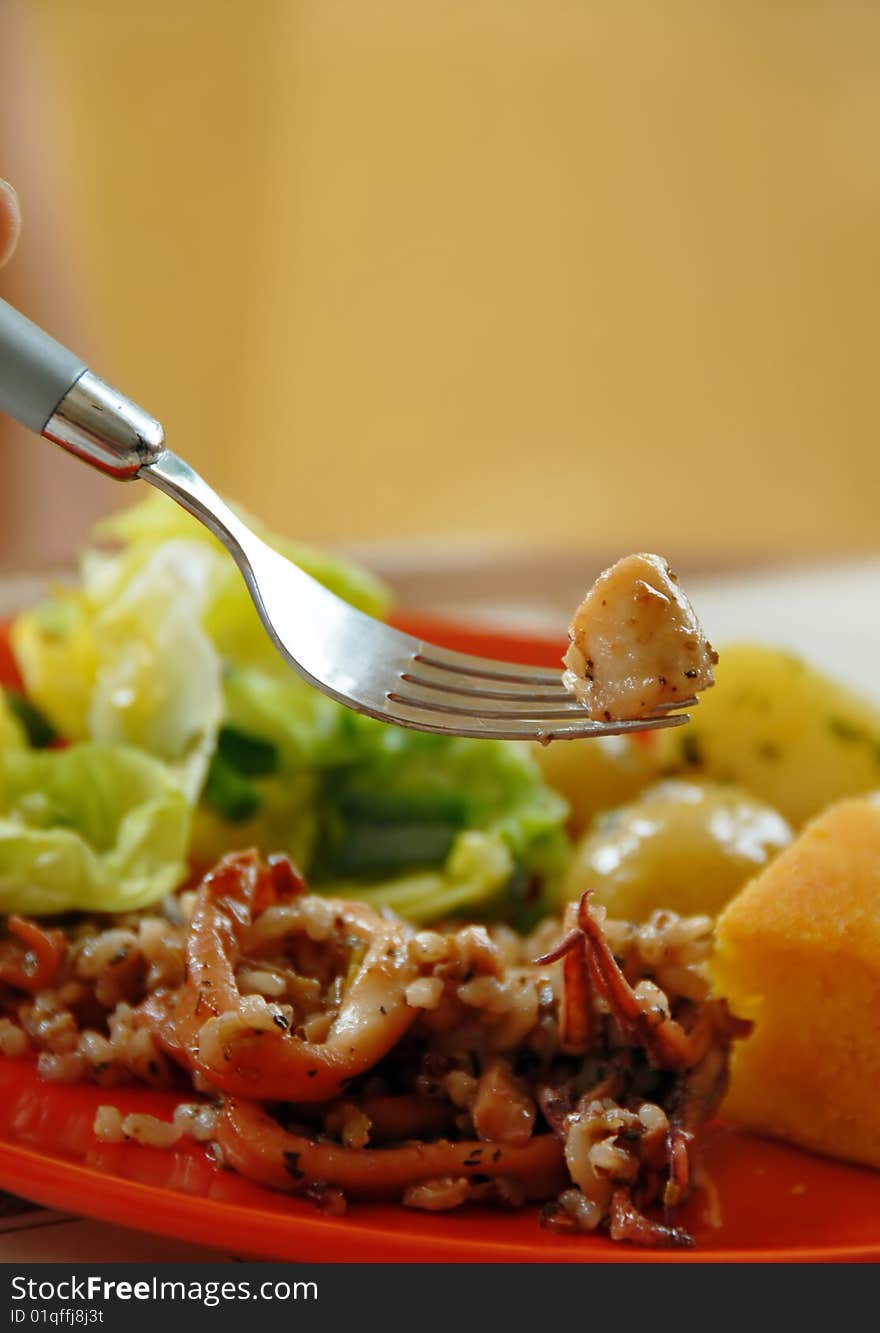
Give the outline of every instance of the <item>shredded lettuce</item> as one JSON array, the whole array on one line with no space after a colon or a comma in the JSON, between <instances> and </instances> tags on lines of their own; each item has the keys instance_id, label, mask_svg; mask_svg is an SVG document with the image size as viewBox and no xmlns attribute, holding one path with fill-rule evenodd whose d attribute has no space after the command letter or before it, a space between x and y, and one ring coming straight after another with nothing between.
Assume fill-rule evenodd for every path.
<instances>
[{"instance_id":1,"label":"shredded lettuce","mask_svg":"<svg viewBox=\"0 0 880 1333\"><path fill-rule=\"evenodd\" d=\"M122 911L142 908L181 884L187 873L190 809L185 796L165 765L133 749L84 743L61 750L4 749L0 755L0 911L48 914L71 910Z\"/></svg>"}]
</instances>

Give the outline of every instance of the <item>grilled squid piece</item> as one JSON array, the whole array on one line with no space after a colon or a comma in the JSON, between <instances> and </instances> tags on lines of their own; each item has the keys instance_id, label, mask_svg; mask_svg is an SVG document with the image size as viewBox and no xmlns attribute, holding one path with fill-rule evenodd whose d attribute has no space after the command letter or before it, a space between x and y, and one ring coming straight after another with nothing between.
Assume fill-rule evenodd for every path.
<instances>
[{"instance_id":1,"label":"grilled squid piece","mask_svg":"<svg viewBox=\"0 0 880 1333\"><path fill-rule=\"evenodd\" d=\"M66 950L67 941L63 931L56 929L47 929L30 920L14 915L8 918L7 927L10 934L18 939L24 947L24 952L19 962L9 960L0 962L0 982L33 995L51 985Z\"/></svg>"},{"instance_id":2,"label":"grilled squid piece","mask_svg":"<svg viewBox=\"0 0 880 1333\"><path fill-rule=\"evenodd\" d=\"M670 1226L648 1218L634 1205L629 1188L621 1187L614 1191L611 1198L609 1214L609 1231L613 1240L630 1242L645 1247L665 1247L692 1248L695 1242L690 1233L681 1227Z\"/></svg>"},{"instance_id":3,"label":"grilled squid piece","mask_svg":"<svg viewBox=\"0 0 880 1333\"><path fill-rule=\"evenodd\" d=\"M587 958L583 933L577 925L579 907L577 902L570 902L566 908L563 924L566 933L555 948L534 960L535 966L544 966L562 960L563 983L559 1006L560 1049L570 1054L583 1054L589 1051L596 1037L596 1020L593 1001L593 988Z\"/></svg>"},{"instance_id":4,"label":"grilled squid piece","mask_svg":"<svg viewBox=\"0 0 880 1333\"><path fill-rule=\"evenodd\" d=\"M585 893L580 900L578 916L579 925L587 944L588 967L597 992L603 996L621 1027L635 1043L643 1047L651 1062L658 1068L680 1070L689 1068L701 1062L711 1046L714 1033L713 1015L709 1008L702 1008L691 1031L686 1031L678 1021L667 1016L661 1009L645 1004L626 980L612 953L599 923L590 910L589 893Z\"/></svg>"},{"instance_id":5,"label":"grilled squid piece","mask_svg":"<svg viewBox=\"0 0 880 1333\"><path fill-rule=\"evenodd\" d=\"M633 990L613 955L599 922L590 910L590 891L583 893L577 905L569 904L564 923L571 927L554 948L534 961L537 966L563 960L564 997L561 1006L560 1040L570 1042L576 1038L586 1043L595 1020L592 1010L592 994L601 995L622 1029L635 1044L643 1047L656 1068L687 1070L699 1065L710 1052L714 1038L720 1034L728 1041L734 1036L747 1035L750 1025L734 1018L718 1007L706 1006L698 1014L694 1025L688 1030L658 1007L649 1005Z\"/></svg>"},{"instance_id":6,"label":"grilled squid piece","mask_svg":"<svg viewBox=\"0 0 880 1333\"><path fill-rule=\"evenodd\" d=\"M570 645L564 658L563 681L596 721L644 718L660 707L670 707L714 683L712 668L717 659L692 608L665 559L654 554L639 554L626 557L601 574L574 615L569 629Z\"/></svg>"},{"instance_id":7,"label":"grilled squid piece","mask_svg":"<svg viewBox=\"0 0 880 1333\"><path fill-rule=\"evenodd\" d=\"M357 1103L370 1123L370 1143L384 1143L412 1139L431 1139L441 1137L454 1132L454 1108L446 1103L425 1098L412 1094L394 1095L364 1095Z\"/></svg>"},{"instance_id":8,"label":"grilled squid piece","mask_svg":"<svg viewBox=\"0 0 880 1333\"><path fill-rule=\"evenodd\" d=\"M227 1098L216 1135L224 1161L249 1178L270 1188L300 1194L317 1181L341 1189L351 1200L396 1201L412 1186L444 1178L465 1179L476 1186L501 1177L516 1178L528 1199L546 1199L564 1186L566 1176L561 1145L553 1134L538 1135L521 1147L477 1140L420 1142L391 1147L350 1149L286 1130L253 1101Z\"/></svg>"},{"instance_id":9,"label":"grilled squid piece","mask_svg":"<svg viewBox=\"0 0 880 1333\"><path fill-rule=\"evenodd\" d=\"M309 1042L291 1032L283 1015L265 1004L255 1022L253 1001L243 1000L236 983L235 968L243 939L256 916L277 898L276 877L262 866L254 852L226 857L202 883L187 942L186 979L174 1007L159 1001L144 1011L165 1046L222 1091L238 1095L299 1102L324 1102L338 1096L350 1080L370 1068L396 1044L418 1014L406 1004L405 989L417 972L406 951L409 933L403 923L381 917L366 905L326 900L342 937L360 957L325 1041ZM166 1020L172 1030L162 1033Z\"/></svg>"}]
</instances>

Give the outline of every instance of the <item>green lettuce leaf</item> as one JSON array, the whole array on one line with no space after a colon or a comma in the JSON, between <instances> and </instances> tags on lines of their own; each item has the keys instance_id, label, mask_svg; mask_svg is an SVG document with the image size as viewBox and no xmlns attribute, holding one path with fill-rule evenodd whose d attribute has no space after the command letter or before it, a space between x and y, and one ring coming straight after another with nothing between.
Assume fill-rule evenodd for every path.
<instances>
[{"instance_id":1,"label":"green lettuce leaf","mask_svg":"<svg viewBox=\"0 0 880 1333\"><path fill-rule=\"evenodd\" d=\"M89 551L83 558L81 589L61 590L45 603L17 618L11 640L29 700L65 739L133 746L173 766L185 791L194 802L204 781L223 714L222 667L220 656L200 622L215 583L214 570L218 557L202 544L177 539L149 551L111 556Z\"/></svg>"},{"instance_id":2,"label":"green lettuce leaf","mask_svg":"<svg viewBox=\"0 0 880 1333\"><path fill-rule=\"evenodd\" d=\"M28 744L36 748L47 748L58 740L57 733L49 721L33 704L26 696L17 691L11 690L6 692L5 705L5 713L13 715L22 729L24 738ZM0 749L4 748L4 732L6 725L4 718L4 705L0 704Z\"/></svg>"},{"instance_id":3,"label":"green lettuce leaf","mask_svg":"<svg viewBox=\"0 0 880 1333\"><path fill-rule=\"evenodd\" d=\"M30 700L65 739L132 744L176 766L186 791L195 799L207 774L223 712L221 678L223 670L253 664L284 678L291 674L267 636L234 561L208 530L166 497L155 491L145 501L97 525L97 537L122 544L118 550L88 549L82 557L80 589L57 588L46 602L16 619L11 640ZM349 563L264 534L268 542L338 594L372 615L386 614L389 600L383 584Z\"/></svg>"},{"instance_id":4,"label":"green lettuce leaf","mask_svg":"<svg viewBox=\"0 0 880 1333\"><path fill-rule=\"evenodd\" d=\"M0 687L0 754L7 749L24 747L26 740L25 729L10 706L6 692Z\"/></svg>"},{"instance_id":5,"label":"green lettuce leaf","mask_svg":"<svg viewBox=\"0 0 880 1333\"><path fill-rule=\"evenodd\" d=\"M99 744L96 753L138 756L164 778L162 801L193 806L188 845L180 849L174 818L165 827L146 796L120 814L111 843L99 846L77 812L49 795L55 769L37 770L27 800L0 804L17 874L40 855L35 839L51 839L46 865L62 867L41 900L87 906L101 901L121 911L121 900L179 880L184 854L200 869L233 848L256 844L263 852L288 851L320 890L356 893L422 921L454 913L500 915L526 926L543 908L568 856L565 802L550 792L526 746L420 734L358 716L306 685L280 658L262 628L237 567L219 543L174 503L157 493L99 526L98 537L116 543L117 550L92 549L83 556L79 589L61 589L14 624L13 644L29 700L65 739ZM388 595L374 579L344 562L269 537L270 543L333 590L373 616L385 614ZM95 801L108 803L100 768L79 774L84 785L97 783ZM108 876L115 867L123 884L114 900ZM143 873L148 837L153 859ZM64 899L64 873L73 885Z\"/></svg>"},{"instance_id":6,"label":"green lettuce leaf","mask_svg":"<svg viewBox=\"0 0 880 1333\"><path fill-rule=\"evenodd\" d=\"M58 733L72 742L87 738L90 703L97 673L97 652L93 627L94 614L82 590L58 586L46 601L18 616L12 625L11 643L29 698L50 721Z\"/></svg>"},{"instance_id":7,"label":"green lettuce leaf","mask_svg":"<svg viewBox=\"0 0 880 1333\"><path fill-rule=\"evenodd\" d=\"M241 581L232 561L219 541L197 520L159 491L152 491L144 500L111 516L96 525L94 531L98 540L119 543L130 548L153 547L176 538L199 541L222 555L229 573ZM368 571L345 559L274 534L240 506L231 505L235 512L254 532L277 551L346 601L372 616L383 619L389 611L390 597L387 587ZM223 609L234 619L234 610L226 594L217 599L222 605L219 621L224 621ZM246 604L251 601L245 591Z\"/></svg>"},{"instance_id":8,"label":"green lettuce leaf","mask_svg":"<svg viewBox=\"0 0 880 1333\"><path fill-rule=\"evenodd\" d=\"M351 758L351 748L345 737L347 726L345 718L354 716L328 697L310 686L278 659L278 666L228 665L224 676L225 718L227 726L247 735L270 742L277 748L279 772L296 774L304 768L325 767L335 757L344 760Z\"/></svg>"},{"instance_id":9,"label":"green lettuce leaf","mask_svg":"<svg viewBox=\"0 0 880 1333\"><path fill-rule=\"evenodd\" d=\"M382 725L350 714L345 726L352 754L347 762L330 764L322 793L328 810L318 868L320 874L391 872L401 864L434 864L447 855L458 832L474 828L498 831L518 861L528 858L536 843L559 830L566 815L565 803L546 788L527 748L504 741L481 741L419 733ZM398 829L409 845L396 853L391 835ZM426 843L421 855L413 832L420 829ZM447 843L439 854L436 845L444 835Z\"/></svg>"},{"instance_id":10,"label":"green lettuce leaf","mask_svg":"<svg viewBox=\"0 0 880 1333\"><path fill-rule=\"evenodd\" d=\"M442 867L371 883L355 880L338 881L331 886L334 895L361 899L376 907L388 907L416 924L424 924L465 913L472 915L486 914L504 893L515 874L515 863L508 845L498 833L471 831L458 835Z\"/></svg>"},{"instance_id":11,"label":"green lettuce leaf","mask_svg":"<svg viewBox=\"0 0 880 1333\"><path fill-rule=\"evenodd\" d=\"M539 913L568 858L569 844L564 828L568 806L546 787L528 748L512 743L442 737L396 728L359 716L312 690L291 673L274 673L252 666L227 672L224 729L235 736L238 754L221 744L205 791L195 827L194 842L199 863L243 840L293 854L318 890L361 894L392 907L406 902L417 920L434 919L453 910L501 914L524 925ZM272 754L271 764L255 774L253 756ZM504 848L504 874L499 876L499 847ZM487 862L482 870L473 868L482 851ZM468 832L482 835L474 843L461 838Z\"/></svg>"},{"instance_id":12,"label":"green lettuce leaf","mask_svg":"<svg viewBox=\"0 0 880 1333\"><path fill-rule=\"evenodd\" d=\"M190 848L191 862L200 870L207 869L226 853L232 850L254 846L265 853L286 852L300 868L307 869L312 861L318 834L319 814L316 796L317 784L314 774L304 771L281 779L251 780L247 786L249 798L223 813L209 800L203 799L194 811Z\"/></svg>"},{"instance_id":13,"label":"green lettuce leaf","mask_svg":"<svg viewBox=\"0 0 880 1333\"><path fill-rule=\"evenodd\" d=\"M120 912L142 908L175 888L186 878L190 812L186 798L166 766L143 754L122 747L82 744L55 751L10 748L0 753L0 911L41 915L74 910Z\"/></svg>"},{"instance_id":14,"label":"green lettuce leaf","mask_svg":"<svg viewBox=\"0 0 880 1333\"><path fill-rule=\"evenodd\" d=\"M88 736L96 742L131 745L172 765L186 794L195 802L204 782L223 716L222 666L220 656L201 624L202 612L211 591L214 557L193 542L171 541L155 549L141 567L98 608L93 625L98 666L89 706Z\"/></svg>"}]
</instances>

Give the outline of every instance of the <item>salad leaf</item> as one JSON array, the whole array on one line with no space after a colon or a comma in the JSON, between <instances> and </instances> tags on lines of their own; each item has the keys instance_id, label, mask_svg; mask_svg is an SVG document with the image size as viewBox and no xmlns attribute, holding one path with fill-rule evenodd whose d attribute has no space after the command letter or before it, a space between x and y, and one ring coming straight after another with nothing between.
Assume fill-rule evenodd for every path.
<instances>
[{"instance_id":1,"label":"salad leaf","mask_svg":"<svg viewBox=\"0 0 880 1333\"><path fill-rule=\"evenodd\" d=\"M306 770L282 778L248 779L224 766L219 776L213 764L204 798L194 810L190 846L190 861L199 870L207 869L226 853L237 848L254 846L265 852L286 852L300 868L307 869L311 863L318 832L317 782L314 774Z\"/></svg>"},{"instance_id":2,"label":"salad leaf","mask_svg":"<svg viewBox=\"0 0 880 1333\"><path fill-rule=\"evenodd\" d=\"M220 730L217 746L202 794L202 800L230 823L243 822L255 815L261 806L260 794L251 779L274 773L278 767L278 751L274 743L225 725Z\"/></svg>"},{"instance_id":3,"label":"salad leaf","mask_svg":"<svg viewBox=\"0 0 880 1333\"><path fill-rule=\"evenodd\" d=\"M210 846L226 850L235 836L293 854L317 888L346 893L354 885L387 905L419 898L418 919L435 918L432 896L448 911L453 900L464 911L491 907L524 923L539 909L568 859L567 805L546 787L529 749L510 743L436 736L393 727L353 713L312 690L291 673L270 673L255 666L233 670L226 676L226 726L253 744L275 744L278 769L260 778L215 763L205 797L216 813L228 815L224 841L223 820L212 820ZM474 846L506 848L506 872L502 879L460 872L460 861L449 862L464 832L484 832L491 841ZM230 827L240 809L251 820L242 830ZM197 846L204 836L205 821L200 815L195 826Z\"/></svg>"},{"instance_id":4,"label":"salad leaf","mask_svg":"<svg viewBox=\"0 0 880 1333\"><path fill-rule=\"evenodd\" d=\"M89 707L88 734L94 740L110 744L129 744L174 765L184 790L194 802L203 785L223 715L222 668L220 657L200 622L212 579L212 559L193 542L171 541L156 549L145 563L95 615L94 630L98 668Z\"/></svg>"},{"instance_id":5,"label":"salad leaf","mask_svg":"<svg viewBox=\"0 0 880 1333\"><path fill-rule=\"evenodd\" d=\"M237 582L230 584L237 589L243 585L231 559L219 541L197 520L161 492L153 491L142 502L116 513L96 525L94 532L99 540L120 543L129 548L146 547L153 548L175 538L199 541L222 555L227 569ZM239 505L232 505L233 510L262 540L346 601L374 617L384 618L390 609L390 595L384 584L366 570L342 558L273 534ZM234 618L235 611L226 588L218 598L218 623ZM245 589L244 602L250 606L250 599Z\"/></svg>"},{"instance_id":6,"label":"salad leaf","mask_svg":"<svg viewBox=\"0 0 880 1333\"><path fill-rule=\"evenodd\" d=\"M256 845L265 850L284 850L305 869L311 862L318 829L316 756L331 744L341 708L303 682L282 664L277 669L227 667L225 679L225 719L194 824L193 855L198 864L206 864L235 845Z\"/></svg>"},{"instance_id":7,"label":"salad leaf","mask_svg":"<svg viewBox=\"0 0 880 1333\"><path fill-rule=\"evenodd\" d=\"M89 707L97 672L97 652L93 630L93 616L84 592L59 586L52 594L49 600L19 615L12 625L11 644L29 698L49 720L59 734L71 741L86 739L88 731Z\"/></svg>"},{"instance_id":8,"label":"salad leaf","mask_svg":"<svg viewBox=\"0 0 880 1333\"><path fill-rule=\"evenodd\" d=\"M273 742L230 726L223 726L219 731L216 755L244 777L260 777L277 772L279 761L278 748Z\"/></svg>"},{"instance_id":9,"label":"salad leaf","mask_svg":"<svg viewBox=\"0 0 880 1333\"><path fill-rule=\"evenodd\" d=\"M169 499L157 493L99 526L98 535L122 548L84 553L80 589L63 589L15 623L12 642L29 700L66 740L98 743L104 753L134 753L152 763L192 806L188 851L190 864L200 869L235 847L255 845L265 852L286 851L303 867L318 890L356 892L424 921L455 911L502 915L526 925L549 897L568 854L565 802L550 792L527 748L511 743L468 740L409 732L350 712L303 682L281 659L265 633L235 564L217 540ZM373 615L386 611L388 598L380 583L343 562L270 537L271 544L342 596ZM77 837L77 856L95 848L64 808L51 802L39 836ZM180 848L165 849L157 832L154 855L167 860L165 881L180 879ZM91 860L77 882L92 885L99 877Z\"/></svg>"},{"instance_id":10,"label":"salad leaf","mask_svg":"<svg viewBox=\"0 0 880 1333\"><path fill-rule=\"evenodd\" d=\"M360 898L377 907L389 907L415 924L425 924L464 912L476 914L490 906L504 890L514 873L515 865L510 849L499 834L470 831L458 835L442 869L405 875L374 884L351 880L334 884L333 893L345 897Z\"/></svg>"},{"instance_id":11,"label":"salad leaf","mask_svg":"<svg viewBox=\"0 0 880 1333\"><path fill-rule=\"evenodd\" d=\"M254 784L218 752L213 757L202 795L202 801L228 823L234 824L244 822L256 815L261 806L261 798Z\"/></svg>"},{"instance_id":12,"label":"salad leaf","mask_svg":"<svg viewBox=\"0 0 880 1333\"><path fill-rule=\"evenodd\" d=\"M212 587L214 555L202 545L173 540L135 560L129 551L115 558L92 552L83 557L81 590L61 590L47 603L17 618L12 631L12 644L29 700L66 739L132 745L175 766L185 791L195 801L204 780L223 713L220 657L200 623Z\"/></svg>"},{"instance_id":13,"label":"salad leaf","mask_svg":"<svg viewBox=\"0 0 880 1333\"><path fill-rule=\"evenodd\" d=\"M545 788L533 759L525 748L509 742L479 741L411 732L358 718L348 725L354 755L347 765L337 764L327 771L322 791L322 833L312 873L317 880L341 876L391 874L414 867L436 865L448 856L459 834L469 829L485 830L501 837L518 866L545 879L552 877L568 846L562 827L568 810L564 802Z\"/></svg>"},{"instance_id":14,"label":"salad leaf","mask_svg":"<svg viewBox=\"0 0 880 1333\"><path fill-rule=\"evenodd\" d=\"M216 538L177 505L156 491L142 503L98 524L97 536L123 543L121 551L89 549L81 560L81 589L57 589L47 602L16 619L11 641L29 698L64 738L132 744L177 766L187 793L195 800L204 782L222 718L221 677L223 668L258 663L270 674L291 675L265 632L235 563ZM265 535L266 540L334 591L373 615L387 612L388 594L380 582L347 562Z\"/></svg>"},{"instance_id":15,"label":"salad leaf","mask_svg":"<svg viewBox=\"0 0 880 1333\"><path fill-rule=\"evenodd\" d=\"M45 914L71 910L124 911L145 907L177 886L186 878L190 814L188 802L167 767L148 756L122 747L82 744L55 751L10 748L0 753L0 911Z\"/></svg>"},{"instance_id":16,"label":"salad leaf","mask_svg":"<svg viewBox=\"0 0 880 1333\"><path fill-rule=\"evenodd\" d=\"M49 721L25 696L17 691L9 690L6 694L5 709L17 719L29 744L37 748L46 748L57 740L57 734ZM0 723L0 749L3 745L2 723Z\"/></svg>"},{"instance_id":17,"label":"salad leaf","mask_svg":"<svg viewBox=\"0 0 880 1333\"><path fill-rule=\"evenodd\" d=\"M227 666L224 678L225 712L226 725L237 732L273 744L277 753L278 772L298 772L318 764L325 765L337 753L340 759L349 758L350 748L344 739L346 710L329 698L308 685L279 659L277 667L274 662L267 666Z\"/></svg>"},{"instance_id":18,"label":"salad leaf","mask_svg":"<svg viewBox=\"0 0 880 1333\"><path fill-rule=\"evenodd\" d=\"M10 706L9 695L0 687L0 753L9 748L20 748L24 746L26 741L26 735L23 727Z\"/></svg>"}]
</instances>

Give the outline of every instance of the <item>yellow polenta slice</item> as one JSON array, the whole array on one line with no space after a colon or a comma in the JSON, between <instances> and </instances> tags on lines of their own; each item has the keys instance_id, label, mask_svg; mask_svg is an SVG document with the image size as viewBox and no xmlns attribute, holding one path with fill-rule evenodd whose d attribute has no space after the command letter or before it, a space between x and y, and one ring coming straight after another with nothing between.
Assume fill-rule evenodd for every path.
<instances>
[{"instance_id":1,"label":"yellow polenta slice","mask_svg":"<svg viewBox=\"0 0 880 1333\"><path fill-rule=\"evenodd\" d=\"M748 1126L837 1157L880 1166L880 797L842 801L812 821L802 834L730 902L717 922L716 982L736 1013L755 1019L754 1033L735 1047L730 1089L722 1112Z\"/></svg>"}]
</instances>

